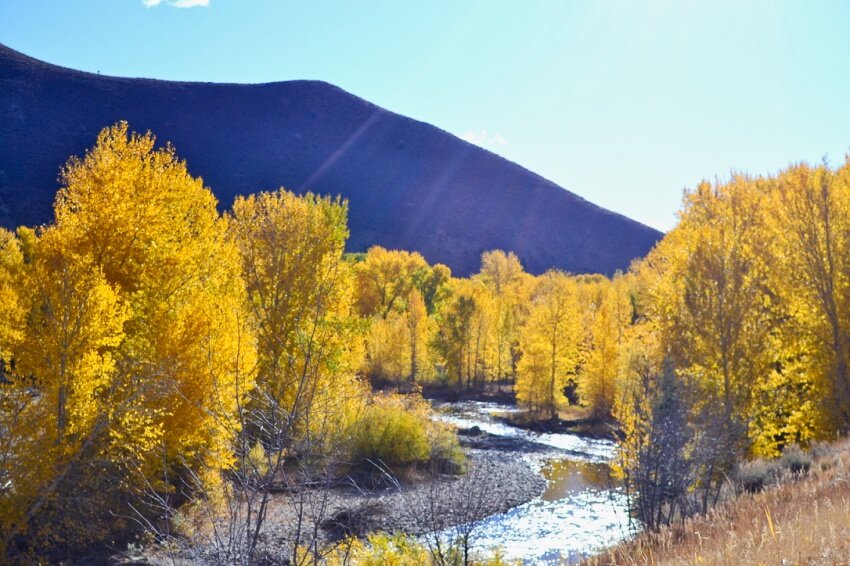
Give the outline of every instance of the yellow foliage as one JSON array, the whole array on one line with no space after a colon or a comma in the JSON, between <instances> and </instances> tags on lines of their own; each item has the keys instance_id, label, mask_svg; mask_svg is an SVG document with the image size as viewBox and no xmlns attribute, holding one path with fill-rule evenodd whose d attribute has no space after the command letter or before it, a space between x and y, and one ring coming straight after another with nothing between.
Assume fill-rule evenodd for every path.
<instances>
[{"instance_id":1,"label":"yellow foliage","mask_svg":"<svg viewBox=\"0 0 850 566\"><path fill-rule=\"evenodd\" d=\"M592 414L598 418L606 419L611 416L627 357L630 329L635 314L627 278L623 276L617 276L612 280L606 279L596 283L591 283L590 295L587 299L587 314L588 342L579 373L579 394L583 403L590 406Z\"/></svg>"},{"instance_id":2,"label":"yellow foliage","mask_svg":"<svg viewBox=\"0 0 850 566\"><path fill-rule=\"evenodd\" d=\"M422 544L403 534L390 535L383 533L369 535L366 541L359 539L352 539L349 544L345 544L327 559L328 566L341 566L345 564L350 564L358 566L400 566L419 565L426 566L432 563L430 553Z\"/></svg>"},{"instance_id":3,"label":"yellow foliage","mask_svg":"<svg viewBox=\"0 0 850 566\"><path fill-rule=\"evenodd\" d=\"M367 252L364 261L356 265L357 289L357 303L362 315L368 317L377 315L384 319L395 309L400 311L404 310L404 303L419 277L430 269L420 253L400 250L388 250L379 246L373 246Z\"/></svg>"},{"instance_id":4,"label":"yellow foliage","mask_svg":"<svg viewBox=\"0 0 850 566\"><path fill-rule=\"evenodd\" d=\"M563 390L569 377L574 375L578 364L581 341L581 319L575 283L567 274L551 271L540 277L535 290L529 315L521 332L520 341L521 357L517 367L516 389L518 402L533 411L555 416L556 408L566 403Z\"/></svg>"},{"instance_id":5,"label":"yellow foliage","mask_svg":"<svg viewBox=\"0 0 850 566\"><path fill-rule=\"evenodd\" d=\"M0 376L4 373L5 364L11 363L11 352L13 344L20 339L24 313L24 308L22 304L23 297L19 296L20 282L24 267L24 257L21 243L14 234L0 227L0 360L4 364L0 369Z\"/></svg>"},{"instance_id":6,"label":"yellow foliage","mask_svg":"<svg viewBox=\"0 0 850 566\"><path fill-rule=\"evenodd\" d=\"M347 204L342 200L312 195L298 196L282 189L236 199L229 222L231 237L241 253L241 269L247 289L251 324L257 337L259 356L257 383L261 391L292 416L292 420L303 433L309 416L317 426L324 426L334 412L328 401L353 388L354 373L361 363L360 320L353 311L353 278L350 265L342 259L347 230Z\"/></svg>"},{"instance_id":7,"label":"yellow foliage","mask_svg":"<svg viewBox=\"0 0 850 566\"><path fill-rule=\"evenodd\" d=\"M357 430L353 446L353 455L356 460L366 460L388 466L404 465L420 462L427 462L431 455L428 432L432 425L430 417L430 407L426 401L414 396L404 396L396 394L376 394L365 408L357 423Z\"/></svg>"}]
</instances>

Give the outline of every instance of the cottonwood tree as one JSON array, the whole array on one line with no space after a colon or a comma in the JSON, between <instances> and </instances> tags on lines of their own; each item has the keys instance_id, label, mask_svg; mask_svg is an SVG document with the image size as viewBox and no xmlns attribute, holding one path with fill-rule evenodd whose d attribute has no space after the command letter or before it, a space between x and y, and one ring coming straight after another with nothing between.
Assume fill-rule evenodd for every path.
<instances>
[{"instance_id":1,"label":"cottonwood tree","mask_svg":"<svg viewBox=\"0 0 850 566\"><path fill-rule=\"evenodd\" d=\"M579 393L581 401L588 405L592 416L601 420L610 420L619 384L619 377L623 371L624 360L629 340L629 329L635 316L635 312L627 279L620 275L612 279L593 284L587 307L587 321L589 342L578 377Z\"/></svg>"},{"instance_id":2,"label":"cottonwood tree","mask_svg":"<svg viewBox=\"0 0 850 566\"><path fill-rule=\"evenodd\" d=\"M319 555L319 525L326 519L328 487L344 460L346 441L363 395L354 374L363 353L359 346L361 326L353 311L353 280L350 265L342 258L347 233L347 206L342 200L308 194L301 197L282 189L236 200L230 220L230 235L240 251L243 275L247 289L251 325L258 340L258 365L255 389L240 414L238 453L242 468L254 485L245 487L247 508L234 518L245 535L246 558L253 560L271 504L290 509L290 523L288 547L292 564L312 563ZM273 487L286 489L286 497L273 497Z\"/></svg>"},{"instance_id":3,"label":"cottonwood tree","mask_svg":"<svg viewBox=\"0 0 850 566\"><path fill-rule=\"evenodd\" d=\"M533 411L552 418L556 416L558 406L565 403L563 391L569 377L574 374L578 363L581 338L581 322L575 284L567 274L551 270L540 277L534 292L528 317L522 329L519 347L522 353L517 368L517 402Z\"/></svg>"},{"instance_id":4,"label":"cottonwood tree","mask_svg":"<svg viewBox=\"0 0 850 566\"><path fill-rule=\"evenodd\" d=\"M803 164L789 168L777 177L772 200L767 207L772 224L771 234L775 247L773 273L777 289L793 314L797 335L787 338L796 338L798 354L817 369L814 385L826 402L822 427L845 434L850 428L850 374L848 370L848 342L850 335L850 261L847 250L850 245L850 161L835 171L824 165L815 167Z\"/></svg>"},{"instance_id":5,"label":"cottonwood tree","mask_svg":"<svg viewBox=\"0 0 850 566\"><path fill-rule=\"evenodd\" d=\"M775 359L769 336L778 322L773 290L768 285L768 240L762 207L765 187L743 176L735 176L727 185L703 183L686 195L680 223L648 256L640 268L647 279L647 315L656 322L659 333L677 370L692 377L703 390L705 412L721 407L717 417L723 423L714 442L723 445L726 456L718 465L716 475L730 471L735 459L748 450L747 431L753 385L765 379ZM721 481L721 475L711 479Z\"/></svg>"},{"instance_id":6,"label":"cottonwood tree","mask_svg":"<svg viewBox=\"0 0 850 566\"><path fill-rule=\"evenodd\" d=\"M403 310L405 301L417 282L428 270L428 265L419 252L409 252L401 250L388 250L379 246L373 246L367 251L364 261L355 265L357 281L357 303L361 313L365 316L378 316L385 319L395 309Z\"/></svg>"},{"instance_id":7,"label":"cottonwood tree","mask_svg":"<svg viewBox=\"0 0 850 566\"><path fill-rule=\"evenodd\" d=\"M129 514L126 504L148 483L168 491L165 463L190 459L192 470L212 486L220 483L220 471L234 462L227 430L222 424L235 412L236 351L244 346L233 341L244 303L237 249L225 238L225 226L215 209L216 201L199 179L192 178L171 147L156 149L154 136L130 134L126 122L101 131L95 146L84 158L72 158L62 172L62 185L54 206L56 220L36 243L30 232L22 231L20 241L34 264L27 285L34 291L28 309L28 335L12 350L12 358L22 360L18 384L30 379L29 392L40 401L30 405L41 410L52 407L52 417L30 421L35 428L22 445L41 437L54 439L57 446L44 454L65 454L59 466L44 465L29 469L16 461L11 490L21 520L3 532L7 541L40 525L55 532L65 518L91 537L103 537L122 525L117 516ZM90 538L74 537L72 541L48 540L41 548L80 549ZM31 484L20 479L34 470L50 470L50 476ZM36 499L24 497L25 485L41 485ZM91 509L102 522L86 524L93 515L79 510ZM103 507L112 505L113 517L104 520ZM72 499L67 498L73 478L77 492Z\"/></svg>"}]
</instances>

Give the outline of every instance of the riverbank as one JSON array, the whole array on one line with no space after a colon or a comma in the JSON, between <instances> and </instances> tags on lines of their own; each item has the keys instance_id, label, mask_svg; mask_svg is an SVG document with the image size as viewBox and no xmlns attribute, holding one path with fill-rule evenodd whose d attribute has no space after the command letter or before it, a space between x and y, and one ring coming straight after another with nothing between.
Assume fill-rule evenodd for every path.
<instances>
[{"instance_id":1,"label":"riverbank","mask_svg":"<svg viewBox=\"0 0 850 566\"><path fill-rule=\"evenodd\" d=\"M339 487L311 497L295 496L310 503L303 506L301 520L304 525L319 525L318 537L323 542L331 542L351 535L360 536L379 531L419 535L459 524L475 521L503 512L540 496L546 488L546 481L510 450L466 448L470 468L465 475L452 475L424 473L381 489L369 490L357 486ZM275 495L269 508L267 520L263 530L262 554L277 555L285 551L285 541L294 539L294 529L298 522L298 505L293 505L293 495Z\"/></svg>"},{"instance_id":2,"label":"riverbank","mask_svg":"<svg viewBox=\"0 0 850 566\"><path fill-rule=\"evenodd\" d=\"M546 488L546 480L510 450L467 448L469 468L465 475L434 474L422 471L387 483L388 487L368 490L353 483L326 490L305 491L298 493L277 493L272 496L262 530L257 555L262 564L282 564L281 559L290 553L289 542L298 538L297 531L301 531L300 538L308 544L314 537L320 546L342 540L349 536L363 536L375 532L400 532L415 536L479 520L504 512L539 497ZM214 548L168 548L145 551L135 557L125 553L114 554L108 562L121 565L127 561L155 564L190 563L198 556L209 557L215 553ZM227 533L229 525L221 525L222 533Z\"/></svg>"},{"instance_id":3,"label":"riverbank","mask_svg":"<svg viewBox=\"0 0 850 566\"><path fill-rule=\"evenodd\" d=\"M843 440L831 445L818 447L823 454L815 458L806 474L788 479L757 493L747 493L720 505L704 516L694 517L655 533L646 532L584 562L584 566L635 566L649 564L660 566L686 566L786 564L802 564L839 566L850 564L850 441Z\"/></svg>"},{"instance_id":4,"label":"riverbank","mask_svg":"<svg viewBox=\"0 0 850 566\"><path fill-rule=\"evenodd\" d=\"M492 384L480 389L458 389L439 386L422 387L422 396L432 403L455 403L467 401L504 404L516 409L504 414L493 414L494 418L510 426L538 433L572 434L586 438L597 439L615 440L619 431L609 422L593 418L585 408L577 406L571 406L565 409L559 410L556 417L544 419L535 418L517 404L516 397L511 384Z\"/></svg>"}]
</instances>

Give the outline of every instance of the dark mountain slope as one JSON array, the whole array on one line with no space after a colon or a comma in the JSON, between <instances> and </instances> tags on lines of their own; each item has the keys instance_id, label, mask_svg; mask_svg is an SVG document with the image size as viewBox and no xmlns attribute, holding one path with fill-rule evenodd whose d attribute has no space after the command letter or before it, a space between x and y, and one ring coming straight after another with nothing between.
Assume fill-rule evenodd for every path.
<instances>
[{"instance_id":1,"label":"dark mountain slope","mask_svg":"<svg viewBox=\"0 0 850 566\"><path fill-rule=\"evenodd\" d=\"M173 82L109 77L75 71L40 62L0 45L0 224L8 227L49 222L59 168L71 154L81 155L103 127L125 119L135 131L152 130L162 142L171 141L194 175L201 175L226 208L236 195L284 186L292 190L342 195L350 201L351 251L362 251L374 244L422 252L428 261L445 263L462 276L478 269L480 252L497 248L516 251L529 271L539 273L553 266L575 272L613 272L645 254L661 235L658 231L596 206L521 167L432 126L386 111L325 82L297 81L251 85Z\"/></svg>"}]
</instances>

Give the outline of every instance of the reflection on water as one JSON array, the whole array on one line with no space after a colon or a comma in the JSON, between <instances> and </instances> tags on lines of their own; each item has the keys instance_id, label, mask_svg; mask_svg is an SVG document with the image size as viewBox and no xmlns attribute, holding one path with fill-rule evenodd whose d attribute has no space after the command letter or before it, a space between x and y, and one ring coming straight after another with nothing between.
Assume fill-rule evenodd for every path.
<instances>
[{"instance_id":1,"label":"reflection on water","mask_svg":"<svg viewBox=\"0 0 850 566\"><path fill-rule=\"evenodd\" d=\"M601 491L609 489L612 485L609 465L601 463L594 463L564 459L560 460L553 459L546 462L542 467L540 471L547 481L548 485L546 490L541 497L545 501L555 501L591 490Z\"/></svg>"},{"instance_id":2,"label":"reflection on water","mask_svg":"<svg viewBox=\"0 0 850 566\"><path fill-rule=\"evenodd\" d=\"M615 447L612 441L581 438L573 434L554 433L538 434L511 426L493 417L501 412L516 411L514 407L494 403L462 402L436 405L441 419L466 428L477 426L483 431L495 435L522 439L547 447L541 452L520 456L547 479L547 488L541 497L503 513L488 517L478 522L474 533L474 549L482 551L499 547L507 559L521 558L524 564L574 564L583 556L615 543L628 535L628 517L625 497L621 488L610 479L609 466Z\"/></svg>"}]
</instances>

